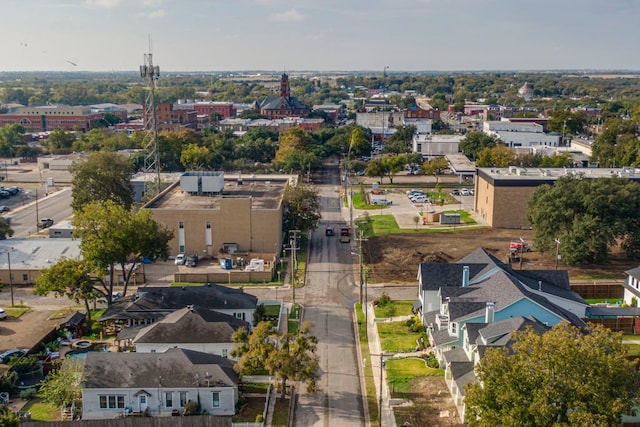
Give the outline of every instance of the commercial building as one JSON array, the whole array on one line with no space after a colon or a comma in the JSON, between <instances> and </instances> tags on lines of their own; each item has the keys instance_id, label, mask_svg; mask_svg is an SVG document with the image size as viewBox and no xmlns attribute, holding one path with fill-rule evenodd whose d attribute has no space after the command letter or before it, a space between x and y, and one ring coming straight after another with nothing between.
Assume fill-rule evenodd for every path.
<instances>
[{"instance_id":1,"label":"commercial building","mask_svg":"<svg viewBox=\"0 0 640 427\"><path fill-rule=\"evenodd\" d=\"M282 248L283 230L282 232L283 197L286 186L297 185L297 179L294 175L225 176L223 172L186 172L171 186L143 207L151 210L154 219L174 231L174 239L168 243L172 253L196 253L211 257L227 254L278 254Z\"/></svg>"},{"instance_id":2,"label":"commercial building","mask_svg":"<svg viewBox=\"0 0 640 427\"><path fill-rule=\"evenodd\" d=\"M508 168L478 168L475 189L474 209L488 225L498 228L530 228L526 215L529 199L533 192L541 185L554 183L558 178L570 174L579 175L585 178L598 178L605 179L614 176L624 177L640 183L640 169L626 168L526 168L512 166Z\"/></svg>"},{"instance_id":3,"label":"commercial building","mask_svg":"<svg viewBox=\"0 0 640 427\"><path fill-rule=\"evenodd\" d=\"M48 106L19 107L4 114L0 114L0 128L10 124L19 124L23 126L28 133L46 132L61 129L69 131L77 131L86 132L92 128L101 124L103 117L103 113L98 111L92 111L92 107L82 106L69 107L71 106L47 105Z\"/></svg>"}]
</instances>

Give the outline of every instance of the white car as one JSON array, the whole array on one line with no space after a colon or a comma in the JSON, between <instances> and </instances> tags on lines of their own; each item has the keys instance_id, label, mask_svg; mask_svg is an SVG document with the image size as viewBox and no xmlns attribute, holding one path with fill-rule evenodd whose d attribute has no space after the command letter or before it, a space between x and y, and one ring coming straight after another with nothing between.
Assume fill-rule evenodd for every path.
<instances>
[{"instance_id":1,"label":"white car","mask_svg":"<svg viewBox=\"0 0 640 427\"><path fill-rule=\"evenodd\" d=\"M5 310L1 308L0 309L0 320L6 320L8 316Z\"/></svg>"},{"instance_id":2,"label":"white car","mask_svg":"<svg viewBox=\"0 0 640 427\"><path fill-rule=\"evenodd\" d=\"M179 253L175 258L175 265L184 265L186 261L186 255L183 253Z\"/></svg>"},{"instance_id":3,"label":"white car","mask_svg":"<svg viewBox=\"0 0 640 427\"><path fill-rule=\"evenodd\" d=\"M460 190L460 195L462 196L466 196L470 195L469 190L465 188L464 188Z\"/></svg>"}]
</instances>

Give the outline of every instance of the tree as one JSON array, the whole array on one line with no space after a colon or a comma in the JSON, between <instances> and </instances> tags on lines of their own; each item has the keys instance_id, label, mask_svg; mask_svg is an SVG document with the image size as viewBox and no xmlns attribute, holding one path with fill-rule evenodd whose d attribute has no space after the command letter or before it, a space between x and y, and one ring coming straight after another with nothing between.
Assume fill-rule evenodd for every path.
<instances>
[{"instance_id":1,"label":"tree","mask_svg":"<svg viewBox=\"0 0 640 427\"><path fill-rule=\"evenodd\" d=\"M83 377L83 364L80 360L68 359L62 359L56 363L57 369L49 373L46 380L41 383L39 393L43 400L48 403L57 406L74 403L77 405L82 403L82 391L81 384Z\"/></svg>"},{"instance_id":2,"label":"tree","mask_svg":"<svg viewBox=\"0 0 640 427\"><path fill-rule=\"evenodd\" d=\"M110 201L102 202L92 202L85 206L83 210L75 214L73 221L75 227L74 236L82 238L80 246L83 261L87 263L90 270L105 272L108 279L98 283L109 304L112 302L113 286L117 283L116 270L121 273L124 287L123 295L126 295L128 285L132 275L138 266L145 258L154 261L158 259L167 259L169 254L168 242L173 238L173 232L153 220L151 216L151 211L145 209L136 211L127 209Z\"/></svg>"},{"instance_id":3,"label":"tree","mask_svg":"<svg viewBox=\"0 0 640 427\"><path fill-rule=\"evenodd\" d=\"M394 155L392 156L386 156L381 159L382 164L386 174L389 179L391 184L393 184L393 179L398 172L402 170L407 161L406 155Z\"/></svg>"},{"instance_id":4,"label":"tree","mask_svg":"<svg viewBox=\"0 0 640 427\"><path fill-rule=\"evenodd\" d=\"M208 169L212 162L213 156L211 152L205 147L194 144L190 144L183 148L180 158L180 161L186 170L204 170Z\"/></svg>"},{"instance_id":5,"label":"tree","mask_svg":"<svg viewBox=\"0 0 640 427\"><path fill-rule=\"evenodd\" d=\"M482 149L495 147L497 144L497 139L482 132L471 132L459 143L459 148L468 158L475 159L478 154Z\"/></svg>"},{"instance_id":6,"label":"tree","mask_svg":"<svg viewBox=\"0 0 640 427\"><path fill-rule=\"evenodd\" d=\"M46 269L37 277L33 292L36 295L43 296L52 292L57 296L65 296L77 303L84 303L86 312L90 313L90 307L89 302L97 298L102 295L106 297L104 289L104 284L100 276L96 277L86 263L79 260L67 259L62 259L57 263ZM90 316L88 316L88 322L90 322ZM100 282L100 287L96 286Z\"/></svg>"},{"instance_id":7,"label":"tree","mask_svg":"<svg viewBox=\"0 0 640 427\"><path fill-rule=\"evenodd\" d=\"M310 334L311 323L305 322L295 334L287 333L279 335L274 331L271 322L260 322L250 334L242 328L233 335L233 341L237 343L236 347L232 350L231 356L239 358L233 369L241 375L253 375L263 373L279 377L282 382L282 397L284 398L287 380L301 381L312 387L319 376L318 367L318 358L316 354L317 338Z\"/></svg>"},{"instance_id":8,"label":"tree","mask_svg":"<svg viewBox=\"0 0 640 427\"><path fill-rule=\"evenodd\" d=\"M9 407L4 405L0 405L0 426L5 427L19 427L20 423L20 419Z\"/></svg>"},{"instance_id":9,"label":"tree","mask_svg":"<svg viewBox=\"0 0 640 427\"><path fill-rule=\"evenodd\" d=\"M530 327L524 332L514 332L512 349L500 348L489 348L476 368L478 382L469 384L466 388L466 413L469 426L605 426L620 425L622 414L631 414L636 394L635 386L638 376L633 364L627 359L621 333L614 333L600 324L585 331L562 321L541 336Z\"/></svg>"},{"instance_id":10,"label":"tree","mask_svg":"<svg viewBox=\"0 0 640 427\"><path fill-rule=\"evenodd\" d=\"M436 183L440 182L439 181L439 175L443 174L445 170L449 169L449 164L445 157L438 156L434 158L427 161L422 165L422 169L425 174L434 175L436 179Z\"/></svg>"},{"instance_id":11,"label":"tree","mask_svg":"<svg viewBox=\"0 0 640 427\"><path fill-rule=\"evenodd\" d=\"M283 226L284 230L300 230L303 235L308 231L315 230L318 221L321 217L318 195L318 190L314 187L302 185L286 187L283 197L284 212L283 215Z\"/></svg>"},{"instance_id":12,"label":"tree","mask_svg":"<svg viewBox=\"0 0 640 427\"><path fill-rule=\"evenodd\" d=\"M584 178L580 175L569 175L556 180L553 185L546 185L538 187L529 199L527 213L528 220L535 232L535 245L541 252L556 250L556 239L561 241L559 251L564 262L569 265L575 265L589 263L606 263L609 259L611 248L619 244L629 259L640 258L640 222L637 215L637 210L640 205L640 184L619 177L601 178Z\"/></svg>"},{"instance_id":13,"label":"tree","mask_svg":"<svg viewBox=\"0 0 640 427\"><path fill-rule=\"evenodd\" d=\"M70 132L66 131L62 129L56 129L52 131L48 138L42 142L52 154L67 154L71 152L71 148L75 140L75 136Z\"/></svg>"},{"instance_id":14,"label":"tree","mask_svg":"<svg viewBox=\"0 0 640 427\"><path fill-rule=\"evenodd\" d=\"M0 217L0 240L5 240L8 238L13 236L14 232L6 218L2 217Z\"/></svg>"},{"instance_id":15,"label":"tree","mask_svg":"<svg viewBox=\"0 0 640 427\"><path fill-rule=\"evenodd\" d=\"M88 204L95 201L100 202L110 201L129 209L133 204L133 189L130 181L133 173L133 166L129 159L119 154L108 152L95 152L87 159L73 162L70 168L72 175L72 207L75 213L79 212Z\"/></svg>"},{"instance_id":16,"label":"tree","mask_svg":"<svg viewBox=\"0 0 640 427\"><path fill-rule=\"evenodd\" d=\"M480 167L505 167L515 164L515 157L514 151L502 144L499 144L493 147L486 147L480 150L477 154L476 166Z\"/></svg>"}]
</instances>

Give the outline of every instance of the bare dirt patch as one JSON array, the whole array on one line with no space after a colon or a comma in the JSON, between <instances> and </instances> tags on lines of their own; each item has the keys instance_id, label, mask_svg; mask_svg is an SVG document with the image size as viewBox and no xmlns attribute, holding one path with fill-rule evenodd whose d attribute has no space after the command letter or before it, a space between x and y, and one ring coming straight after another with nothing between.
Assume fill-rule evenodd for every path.
<instances>
[{"instance_id":1,"label":"bare dirt patch","mask_svg":"<svg viewBox=\"0 0 640 427\"><path fill-rule=\"evenodd\" d=\"M398 425L405 423L410 426L420 426L441 427L462 426L451 397L446 386L445 381L443 377L426 377L415 380L411 392L404 397L412 402L412 406L400 406L394 407L394 414Z\"/></svg>"},{"instance_id":2,"label":"bare dirt patch","mask_svg":"<svg viewBox=\"0 0 640 427\"><path fill-rule=\"evenodd\" d=\"M526 242L533 243L533 230L484 229L458 231L447 233L417 234L405 234L371 237L363 247L367 264L370 266L369 281L373 283L415 282L419 263L427 262L455 262L478 248L483 248L502 261L508 262L509 242L523 238ZM560 262L558 268L568 270L570 278L586 275L609 273L620 273L620 279L624 278L624 271L638 266L638 262L625 260L618 252L612 254L612 262L606 265L595 265L576 267L567 267ZM523 254L522 261L513 264L514 269L555 269L555 253L541 253L535 250Z\"/></svg>"}]
</instances>

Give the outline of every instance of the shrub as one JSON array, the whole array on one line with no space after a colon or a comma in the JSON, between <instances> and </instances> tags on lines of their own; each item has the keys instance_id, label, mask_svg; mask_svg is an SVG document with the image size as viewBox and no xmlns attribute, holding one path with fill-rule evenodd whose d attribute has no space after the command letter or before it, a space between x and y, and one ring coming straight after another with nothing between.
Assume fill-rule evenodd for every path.
<instances>
[{"instance_id":1,"label":"shrub","mask_svg":"<svg viewBox=\"0 0 640 427\"><path fill-rule=\"evenodd\" d=\"M40 365L39 361L37 357L33 355L31 355L18 358L12 358L9 363L13 369L16 373L21 374L33 372L39 369Z\"/></svg>"},{"instance_id":2,"label":"shrub","mask_svg":"<svg viewBox=\"0 0 640 427\"><path fill-rule=\"evenodd\" d=\"M383 293L380 297L376 298L373 302L374 306L383 307L391 303L391 299L389 295L385 292L383 292Z\"/></svg>"},{"instance_id":3,"label":"shrub","mask_svg":"<svg viewBox=\"0 0 640 427\"><path fill-rule=\"evenodd\" d=\"M27 389L21 390L19 394L19 397L23 399L28 400L36 396L37 392L36 388L29 388Z\"/></svg>"},{"instance_id":4,"label":"shrub","mask_svg":"<svg viewBox=\"0 0 640 427\"><path fill-rule=\"evenodd\" d=\"M427 366L431 368L439 368L439 364L434 354L429 354L427 357Z\"/></svg>"},{"instance_id":5,"label":"shrub","mask_svg":"<svg viewBox=\"0 0 640 427\"><path fill-rule=\"evenodd\" d=\"M255 422L258 423L262 423L264 420L264 418L262 414L258 414L257 416L256 414Z\"/></svg>"},{"instance_id":6,"label":"shrub","mask_svg":"<svg viewBox=\"0 0 640 427\"><path fill-rule=\"evenodd\" d=\"M183 412L185 416L196 415L200 414L200 407L199 403L193 401L189 401L185 404L184 408L184 412Z\"/></svg>"}]
</instances>

